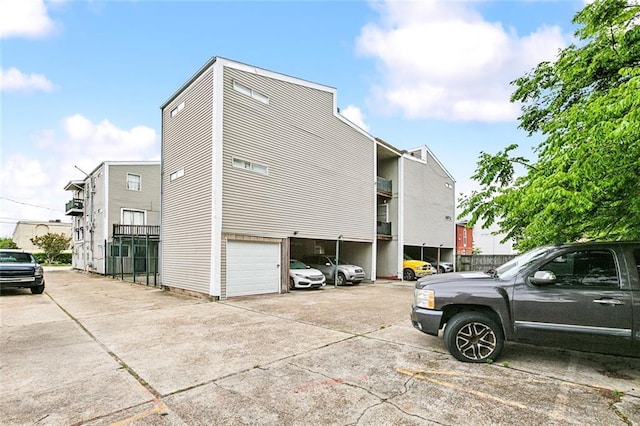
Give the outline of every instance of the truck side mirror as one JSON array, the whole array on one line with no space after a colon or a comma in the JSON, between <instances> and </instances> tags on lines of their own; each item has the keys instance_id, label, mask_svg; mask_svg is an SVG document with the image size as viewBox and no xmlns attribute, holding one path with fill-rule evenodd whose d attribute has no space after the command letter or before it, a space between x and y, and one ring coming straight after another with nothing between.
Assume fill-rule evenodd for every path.
<instances>
[{"instance_id":1,"label":"truck side mirror","mask_svg":"<svg viewBox=\"0 0 640 426\"><path fill-rule=\"evenodd\" d=\"M557 282L557 278L555 274L551 271L536 271L533 277L530 277L529 280L530 283L537 286L552 285Z\"/></svg>"}]
</instances>

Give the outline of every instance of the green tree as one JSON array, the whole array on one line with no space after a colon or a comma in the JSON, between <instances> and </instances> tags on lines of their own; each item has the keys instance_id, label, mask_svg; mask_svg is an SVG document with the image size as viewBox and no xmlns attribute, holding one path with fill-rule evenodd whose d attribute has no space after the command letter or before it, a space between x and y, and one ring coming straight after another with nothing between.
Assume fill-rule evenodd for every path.
<instances>
[{"instance_id":1,"label":"green tree","mask_svg":"<svg viewBox=\"0 0 640 426\"><path fill-rule=\"evenodd\" d=\"M54 263L57 258L61 253L61 252L70 248L71 237L68 237L63 234L48 233L41 236L34 237L30 239L32 243L43 250L47 258L47 263Z\"/></svg>"},{"instance_id":2,"label":"green tree","mask_svg":"<svg viewBox=\"0 0 640 426\"><path fill-rule=\"evenodd\" d=\"M6 238L0 238L0 249L17 249L19 248L16 243L11 239L13 238L4 237Z\"/></svg>"},{"instance_id":3,"label":"green tree","mask_svg":"<svg viewBox=\"0 0 640 426\"><path fill-rule=\"evenodd\" d=\"M525 249L542 244L580 240L619 239L640 239L640 3L634 0L596 0L574 16L573 23L579 27L575 34L577 42L561 51L555 63L543 62L526 75L513 81L515 88L511 101L523 103L518 125L530 135L542 135L542 141L534 150L537 154L535 161L513 154L518 145L513 144L493 155L482 152L473 179L479 182L481 188L460 200L461 217L471 217L470 226L480 221L488 225L496 222L506 239L515 238L519 249Z\"/></svg>"}]
</instances>

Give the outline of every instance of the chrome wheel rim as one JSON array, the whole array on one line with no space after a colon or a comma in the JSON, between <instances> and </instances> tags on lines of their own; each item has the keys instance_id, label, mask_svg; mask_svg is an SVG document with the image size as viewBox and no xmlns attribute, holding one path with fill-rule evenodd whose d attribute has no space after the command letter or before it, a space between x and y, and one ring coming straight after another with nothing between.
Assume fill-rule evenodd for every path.
<instances>
[{"instance_id":1,"label":"chrome wheel rim","mask_svg":"<svg viewBox=\"0 0 640 426\"><path fill-rule=\"evenodd\" d=\"M495 350L497 343L497 339L495 334L491 328L484 324L477 322L473 322L466 325L459 330L456 336L456 347L465 357L471 360L480 360L487 359Z\"/></svg>"}]
</instances>

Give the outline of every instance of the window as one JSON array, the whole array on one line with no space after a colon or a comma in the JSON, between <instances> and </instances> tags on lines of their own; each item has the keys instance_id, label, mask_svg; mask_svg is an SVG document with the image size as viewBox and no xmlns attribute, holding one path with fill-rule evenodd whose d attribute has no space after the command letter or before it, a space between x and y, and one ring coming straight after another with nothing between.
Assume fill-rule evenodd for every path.
<instances>
[{"instance_id":1,"label":"window","mask_svg":"<svg viewBox=\"0 0 640 426\"><path fill-rule=\"evenodd\" d=\"M181 177L184 175L184 169L180 169L180 170L174 172L170 174L170 181L172 181Z\"/></svg>"},{"instance_id":2,"label":"window","mask_svg":"<svg viewBox=\"0 0 640 426\"><path fill-rule=\"evenodd\" d=\"M236 158L232 158L232 164L234 168L238 168L255 172L259 174L266 175L268 174L268 167L264 165L259 164Z\"/></svg>"},{"instance_id":3,"label":"window","mask_svg":"<svg viewBox=\"0 0 640 426\"><path fill-rule=\"evenodd\" d=\"M557 257L543 266L538 270L545 271L552 271L556 276L558 286L576 288L618 288L619 282L616 263L612 253L607 250L584 250L580 251L570 252Z\"/></svg>"},{"instance_id":4,"label":"window","mask_svg":"<svg viewBox=\"0 0 640 426\"><path fill-rule=\"evenodd\" d=\"M185 106L185 102L183 101L176 107L171 111L171 117L175 117L179 112L183 110Z\"/></svg>"},{"instance_id":5,"label":"window","mask_svg":"<svg viewBox=\"0 0 640 426\"><path fill-rule=\"evenodd\" d=\"M234 80L233 85L233 89L260 102L265 104L269 104L269 98L263 94L256 91L235 81Z\"/></svg>"},{"instance_id":6,"label":"window","mask_svg":"<svg viewBox=\"0 0 640 426\"><path fill-rule=\"evenodd\" d=\"M465 228L463 228L463 246L466 247L467 245L467 229Z\"/></svg>"},{"instance_id":7,"label":"window","mask_svg":"<svg viewBox=\"0 0 640 426\"><path fill-rule=\"evenodd\" d=\"M129 255L129 246L127 245L123 245L121 246L115 244L111 246L111 256L114 257L120 257L120 247L122 247L122 257L128 257Z\"/></svg>"},{"instance_id":8,"label":"window","mask_svg":"<svg viewBox=\"0 0 640 426\"><path fill-rule=\"evenodd\" d=\"M145 211L134 210L122 209L122 225L145 225Z\"/></svg>"},{"instance_id":9,"label":"window","mask_svg":"<svg viewBox=\"0 0 640 426\"><path fill-rule=\"evenodd\" d=\"M126 188L129 190L140 191L141 189L141 176L135 174L127 173L127 179Z\"/></svg>"}]
</instances>

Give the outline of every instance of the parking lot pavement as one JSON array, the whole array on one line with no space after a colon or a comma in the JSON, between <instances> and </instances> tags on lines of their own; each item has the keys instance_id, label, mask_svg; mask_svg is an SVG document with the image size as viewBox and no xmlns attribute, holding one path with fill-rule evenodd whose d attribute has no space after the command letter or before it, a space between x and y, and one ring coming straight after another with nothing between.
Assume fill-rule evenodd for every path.
<instances>
[{"instance_id":1,"label":"parking lot pavement","mask_svg":"<svg viewBox=\"0 0 640 426\"><path fill-rule=\"evenodd\" d=\"M640 424L640 360L512 344L507 344L500 360L493 364L465 364L454 360L444 348L441 340L414 330L409 320L412 285L390 282L232 299L219 303L74 271L57 271L47 273L47 288L44 295L31 295L28 290L10 290L0 295L0 411L3 424L89 425L334 424L386 425L391 424L571 424L616 425Z\"/></svg>"}]
</instances>

